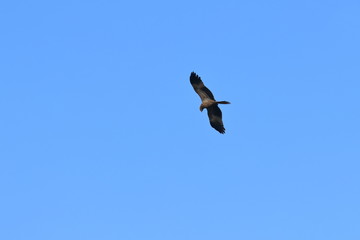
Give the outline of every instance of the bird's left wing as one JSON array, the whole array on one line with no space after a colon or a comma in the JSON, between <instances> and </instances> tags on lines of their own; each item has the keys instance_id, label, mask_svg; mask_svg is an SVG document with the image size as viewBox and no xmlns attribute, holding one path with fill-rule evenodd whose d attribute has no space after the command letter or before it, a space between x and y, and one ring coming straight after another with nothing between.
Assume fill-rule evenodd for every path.
<instances>
[{"instance_id":1,"label":"bird's left wing","mask_svg":"<svg viewBox=\"0 0 360 240\"><path fill-rule=\"evenodd\" d=\"M213 95L211 91L204 85L200 77L194 72L192 72L190 76L190 81L195 91L200 97L203 102L205 100L203 99L208 99L215 100Z\"/></svg>"}]
</instances>

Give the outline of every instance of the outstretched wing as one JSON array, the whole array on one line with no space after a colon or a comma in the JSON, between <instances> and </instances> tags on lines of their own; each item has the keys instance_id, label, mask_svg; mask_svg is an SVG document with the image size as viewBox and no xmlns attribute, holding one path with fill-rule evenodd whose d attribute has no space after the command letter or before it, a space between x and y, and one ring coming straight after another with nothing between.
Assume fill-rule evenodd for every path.
<instances>
[{"instance_id":1,"label":"outstretched wing","mask_svg":"<svg viewBox=\"0 0 360 240\"><path fill-rule=\"evenodd\" d=\"M207 108L208 115L210 123L211 126L215 129L222 134L226 133L225 132L225 130L222 119L222 113L220 109L217 104Z\"/></svg>"},{"instance_id":2,"label":"outstretched wing","mask_svg":"<svg viewBox=\"0 0 360 240\"><path fill-rule=\"evenodd\" d=\"M194 72L192 72L190 76L190 81L195 91L200 97L203 102L205 100L203 99L208 99L215 100L213 95L211 91L204 85L200 77Z\"/></svg>"}]
</instances>

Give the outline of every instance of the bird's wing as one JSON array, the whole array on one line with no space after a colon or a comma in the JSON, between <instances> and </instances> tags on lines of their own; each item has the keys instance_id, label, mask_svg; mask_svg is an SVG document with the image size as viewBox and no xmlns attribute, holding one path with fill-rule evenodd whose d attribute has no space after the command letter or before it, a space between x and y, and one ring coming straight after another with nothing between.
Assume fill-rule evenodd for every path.
<instances>
[{"instance_id":1,"label":"bird's wing","mask_svg":"<svg viewBox=\"0 0 360 240\"><path fill-rule=\"evenodd\" d=\"M190 76L190 81L195 91L200 97L203 102L205 100L203 99L208 99L215 100L213 95L211 91L204 85L201 79L196 73L192 72Z\"/></svg>"},{"instance_id":2,"label":"bird's wing","mask_svg":"<svg viewBox=\"0 0 360 240\"><path fill-rule=\"evenodd\" d=\"M210 123L211 126L215 129L222 134L226 133L225 132L225 130L222 119L222 113L219 107L215 104L210 107L207 108L208 115Z\"/></svg>"}]
</instances>

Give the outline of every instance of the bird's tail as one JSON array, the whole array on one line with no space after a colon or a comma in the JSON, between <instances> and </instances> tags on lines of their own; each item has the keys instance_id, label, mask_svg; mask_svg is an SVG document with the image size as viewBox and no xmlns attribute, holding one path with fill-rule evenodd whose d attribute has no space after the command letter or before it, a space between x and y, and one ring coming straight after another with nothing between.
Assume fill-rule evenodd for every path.
<instances>
[{"instance_id":1,"label":"bird's tail","mask_svg":"<svg viewBox=\"0 0 360 240\"><path fill-rule=\"evenodd\" d=\"M230 102L226 101L216 101L217 104L230 104Z\"/></svg>"}]
</instances>

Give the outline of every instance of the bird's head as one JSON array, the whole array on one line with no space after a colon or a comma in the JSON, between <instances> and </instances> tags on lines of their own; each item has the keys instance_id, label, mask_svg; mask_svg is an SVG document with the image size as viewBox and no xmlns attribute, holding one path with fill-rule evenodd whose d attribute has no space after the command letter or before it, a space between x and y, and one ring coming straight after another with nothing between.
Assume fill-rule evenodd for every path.
<instances>
[{"instance_id":1,"label":"bird's head","mask_svg":"<svg viewBox=\"0 0 360 240\"><path fill-rule=\"evenodd\" d=\"M201 104L200 107L200 111L202 112L203 111L205 107Z\"/></svg>"}]
</instances>

